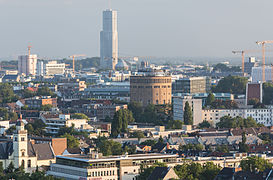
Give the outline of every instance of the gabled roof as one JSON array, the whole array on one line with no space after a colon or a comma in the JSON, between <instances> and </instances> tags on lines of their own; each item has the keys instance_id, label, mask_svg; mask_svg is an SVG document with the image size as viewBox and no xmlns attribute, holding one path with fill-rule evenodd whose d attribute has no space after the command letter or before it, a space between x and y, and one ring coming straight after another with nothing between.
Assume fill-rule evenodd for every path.
<instances>
[{"instance_id":1,"label":"gabled roof","mask_svg":"<svg viewBox=\"0 0 273 180\"><path fill-rule=\"evenodd\" d=\"M172 177L168 177L168 179L178 179L178 177L174 171L171 167L156 167L152 173L148 178L148 180L159 180L164 179L167 175L169 173L172 171L173 174Z\"/></svg>"},{"instance_id":2,"label":"gabled roof","mask_svg":"<svg viewBox=\"0 0 273 180\"><path fill-rule=\"evenodd\" d=\"M7 141L5 142L1 142L0 145L0 159L8 159L8 155L9 157L13 152L13 142L11 141Z\"/></svg>"},{"instance_id":3,"label":"gabled roof","mask_svg":"<svg viewBox=\"0 0 273 180\"><path fill-rule=\"evenodd\" d=\"M41 160L54 159L54 153L52 149L50 144L46 143L38 144L33 144L29 142L28 145L28 156L33 157L35 157L37 153L37 160Z\"/></svg>"}]
</instances>

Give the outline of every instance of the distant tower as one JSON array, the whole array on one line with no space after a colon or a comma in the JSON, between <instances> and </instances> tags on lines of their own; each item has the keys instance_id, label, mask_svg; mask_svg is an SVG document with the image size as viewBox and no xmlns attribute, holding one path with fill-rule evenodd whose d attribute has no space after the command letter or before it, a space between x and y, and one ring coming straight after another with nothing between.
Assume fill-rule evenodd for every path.
<instances>
[{"instance_id":1,"label":"distant tower","mask_svg":"<svg viewBox=\"0 0 273 180\"><path fill-rule=\"evenodd\" d=\"M118 61L118 41L117 22L117 11L114 11L110 9L103 11L103 29L100 34L100 65L101 69L112 69L114 70L116 65Z\"/></svg>"}]
</instances>

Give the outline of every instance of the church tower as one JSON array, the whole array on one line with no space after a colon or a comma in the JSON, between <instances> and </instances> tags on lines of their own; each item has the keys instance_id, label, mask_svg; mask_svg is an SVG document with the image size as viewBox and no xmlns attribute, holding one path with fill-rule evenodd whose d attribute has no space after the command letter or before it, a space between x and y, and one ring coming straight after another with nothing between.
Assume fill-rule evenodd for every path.
<instances>
[{"instance_id":1,"label":"church tower","mask_svg":"<svg viewBox=\"0 0 273 180\"><path fill-rule=\"evenodd\" d=\"M27 130L24 129L24 124L21 117L20 118L16 124L16 132L14 133L13 140L13 151L15 167L17 168L21 166L23 166L25 169L26 167L26 163L28 155L28 151L27 147L28 145L28 141Z\"/></svg>"}]
</instances>

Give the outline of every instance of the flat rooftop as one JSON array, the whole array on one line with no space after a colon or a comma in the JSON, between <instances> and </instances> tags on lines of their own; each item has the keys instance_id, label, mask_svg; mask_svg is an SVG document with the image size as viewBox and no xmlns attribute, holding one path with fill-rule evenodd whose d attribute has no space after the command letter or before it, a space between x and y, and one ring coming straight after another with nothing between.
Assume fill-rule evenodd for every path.
<instances>
[{"instance_id":1,"label":"flat rooftop","mask_svg":"<svg viewBox=\"0 0 273 180\"><path fill-rule=\"evenodd\" d=\"M169 158L174 158L179 157L178 155L170 154L164 154L155 153L151 154L137 154L131 155L109 156L104 156L100 158L94 159L96 158L92 158L88 155L82 155L78 154L57 156L57 158L59 158L71 160L86 162L100 162L111 161L128 160L139 160L152 159Z\"/></svg>"}]
</instances>

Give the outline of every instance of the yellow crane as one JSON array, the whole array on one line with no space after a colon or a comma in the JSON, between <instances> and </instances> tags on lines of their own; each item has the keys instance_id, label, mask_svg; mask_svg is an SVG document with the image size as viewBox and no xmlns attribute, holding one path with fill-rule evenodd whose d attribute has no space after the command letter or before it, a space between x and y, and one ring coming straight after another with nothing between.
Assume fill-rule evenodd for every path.
<instances>
[{"instance_id":1,"label":"yellow crane","mask_svg":"<svg viewBox=\"0 0 273 180\"><path fill-rule=\"evenodd\" d=\"M75 71L75 57L82 57L87 55L81 54L79 55L73 55L68 57L72 58L73 62L73 74Z\"/></svg>"},{"instance_id":2,"label":"yellow crane","mask_svg":"<svg viewBox=\"0 0 273 180\"><path fill-rule=\"evenodd\" d=\"M261 45L262 45L262 68L263 82L265 82L265 45L268 44L273 43L273 41L271 40L267 40L265 41L257 41L256 44Z\"/></svg>"}]
</instances>

